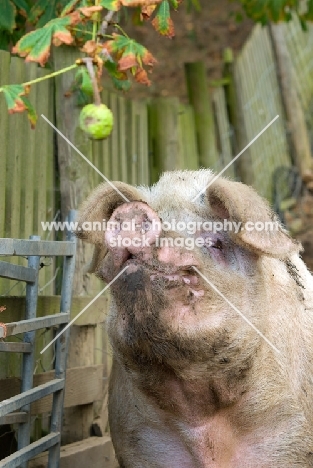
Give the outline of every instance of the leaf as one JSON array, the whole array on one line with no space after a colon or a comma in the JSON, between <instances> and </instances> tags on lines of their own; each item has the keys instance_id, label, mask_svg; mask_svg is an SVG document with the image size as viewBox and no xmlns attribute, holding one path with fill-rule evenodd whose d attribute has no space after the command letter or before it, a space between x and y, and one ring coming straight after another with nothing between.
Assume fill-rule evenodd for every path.
<instances>
[{"instance_id":1,"label":"leaf","mask_svg":"<svg viewBox=\"0 0 313 468\"><path fill-rule=\"evenodd\" d=\"M16 9L14 4L9 0L2 0L1 3L0 25L0 29L3 29L8 31L12 33L14 29L16 26L15 21Z\"/></svg>"},{"instance_id":2,"label":"leaf","mask_svg":"<svg viewBox=\"0 0 313 468\"><path fill-rule=\"evenodd\" d=\"M25 106L27 113L28 119L31 125L31 128L34 129L36 125L38 118L37 114L35 109L27 97L22 96L21 98Z\"/></svg>"},{"instance_id":3,"label":"leaf","mask_svg":"<svg viewBox=\"0 0 313 468\"><path fill-rule=\"evenodd\" d=\"M147 72L143 68L139 68L136 73L135 76L135 80L139 83L149 86L151 83L151 82L148 78Z\"/></svg>"},{"instance_id":4,"label":"leaf","mask_svg":"<svg viewBox=\"0 0 313 468\"><path fill-rule=\"evenodd\" d=\"M100 12L103 8L103 7L98 5L98 6L83 7L79 8L79 10L84 16L89 18L91 17L96 13Z\"/></svg>"},{"instance_id":5,"label":"leaf","mask_svg":"<svg viewBox=\"0 0 313 468\"><path fill-rule=\"evenodd\" d=\"M72 12L72 11L76 5L76 4L80 2L80 0L71 0L63 9L60 14L60 17L63 17L67 15Z\"/></svg>"},{"instance_id":6,"label":"leaf","mask_svg":"<svg viewBox=\"0 0 313 468\"><path fill-rule=\"evenodd\" d=\"M91 79L89 74L88 71L85 66L81 66L77 71L75 77L75 86L80 89L86 94L89 95L93 95L93 88Z\"/></svg>"},{"instance_id":7,"label":"leaf","mask_svg":"<svg viewBox=\"0 0 313 468\"><path fill-rule=\"evenodd\" d=\"M43 27L50 21L56 17L56 4L55 0L54 0L49 3L49 4L39 19L36 23L36 28L38 29Z\"/></svg>"},{"instance_id":8,"label":"leaf","mask_svg":"<svg viewBox=\"0 0 313 468\"><path fill-rule=\"evenodd\" d=\"M13 2L15 5L18 11L24 16L28 16L30 12L30 8L26 1L24 0L13 0Z\"/></svg>"},{"instance_id":9,"label":"leaf","mask_svg":"<svg viewBox=\"0 0 313 468\"><path fill-rule=\"evenodd\" d=\"M9 33L7 31L1 30L0 31L0 50L5 50L7 51L9 47L11 41L11 37Z\"/></svg>"},{"instance_id":10,"label":"leaf","mask_svg":"<svg viewBox=\"0 0 313 468\"><path fill-rule=\"evenodd\" d=\"M39 19L46 10L49 9L50 11L51 4L54 8L55 6L55 0L37 0L33 6L32 7L29 14L28 21L33 24L37 23Z\"/></svg>"},{"instance_id":11,"label":"leaf","mask_svg":"<svg viewBox=\"0 0 313 468\"><path fill-rule=\"evenodd\" d=\"M270 8L271 14L271 18L274 22L278 22L280 19L284 19L281 17L285 15L284 14L285 0L275 0L275 2L272 2Z\"/></svg>"},{"instance_id":12,"label":"leaf","mask_svg":"<svg viewBox=\"0 0 313 468\"><path fill-rule=\"evenodd\" d=\"M170 0L170 2L172 6L176 11L178 7L182 0ZM198 11L202 10L201 9L199 2L199 0L193 0L193 2L197 4L198 7L199 5L199 9Z\"/></svg>"},{"instance_id":13,"label":"leaf","mask_svg":"<svg viewBox=\"0 0 313 468\"><path fill-rule=\"evenodd\" d=\"M47 23L44 27L31 32L23 36L12 50L12 52L18 54L23 57L26 57L26 63L31 61L39 63L43 67L48 60L50 53L50 49L52 40L55 45L59 45L62 43L71 44L74 39L70 32L65 28L67 27L76 24L80 21L80 16L78 12L75 12L63 18L57 18Z\"/></svg>"},{"instance_id":14,"label":"leaf","mask_svg":"<svg viewBox=\"0 0 313 468\"><path fill-rule=\"evenodd\" d=\"M308 0L306 7L306 11L304 15L303 15L305 20L313 21L313 0Z\"/></svg>"},{"instance_id":15,"label":"leaf","mask_svg":"<svg viewBox=\"0 0 313 468\"><path fill-rule=\"evenodd\" d=\"M107 70L111 78L114 85L118 90L127 91L131 88L131 83L128 79L126 73L119 70L117 64L113 61L107 60L105 63L105 67Z\"/></svg>"},{"instance_id":16,"label":"leaf","mask_svg":"<svg viewBox=\"0 0 313 468\"><path fill-rule=\"evenodd\" d=\"M7 85L2 87L3 92L7 103L8 109L9 114L24 112L26 109L31 125L31 127L34 128L37 120L37 115L35 110L26 96L29 92L30 88L22 85Z\"/></svg>"},{"instance_id":17,"label":"leaf","mask_svg":"<svg viewBox=\"0 0 313 468\"><path fill-rule=\"evenodd\" d=\"M120 0L121 4L126 7L147 6L160 3L163 0Z\"/></svg>"},{"instance_id":18,"label":"leaf","mask_svg":"<svg viewBox=\"0 0 313 468\"><path fill-rule=\"evenodd\" d=\"M121 4L120 0L101 0L99 3L102 7L108 10L114 11L118 11L120 9L121 5Z\"/></svg>"},{"instance_id":19,"label":"leaf","mask_svg":"<svg viewBox=\"0 0 313 468\"><path fill-rule=\"evenodd\" d=\"M158 6L156 15L154 19L152 20L152 24L156 30L162 35L169 37L174 37L175 33L174 30L174 26L170 16L170 8L168 0L163 0L161 4Z\"/></svg>"}]
</instances>

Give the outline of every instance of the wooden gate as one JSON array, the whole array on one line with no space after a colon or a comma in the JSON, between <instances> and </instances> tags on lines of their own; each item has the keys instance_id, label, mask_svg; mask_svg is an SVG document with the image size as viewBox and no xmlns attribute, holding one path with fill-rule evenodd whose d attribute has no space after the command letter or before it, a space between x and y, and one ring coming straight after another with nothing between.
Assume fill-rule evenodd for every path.
<instances>
[{"instance_id":1,"label":"wooden gate","mask_svg":"<svg viewBox=\"0 0 313 468\"><path fill-rule=\"evenodd\" d=\"M65 325L69 323L76 248L76 240L73 233L67 232L67 241L42 241L39 236L31 236L29 240L11 239L0 239L0 255L11 256L28 256L28 266L26 267L5 262L0 262L0 276L7 278L26 282L26 301L25 320L0 325L0 339L23 333L23 341L19 343L0 340L0 352L23 353L21 383L21 393L0 403L0 424L18 424L18 450L13 454L0 461L0 468L26 467L28 460L44 451L49 450L48 468L55 468L59 467L61 429L66 369L66 361L69 336L69 328ZM59 314L42 317L36 317L38 290L38 274L40 267L40 260L42 256L53 257L64 256L62 286L60 308ZM53 380L33 388L34 359L35 351L35 330L57 326L57 336L63 329L64 331L56 340L55 366L55 375ZM30 443L30 406L33 402L53 393L53 401L51 415L50 433L34 443ZM71 211L68 221L74 221L75 211Z\"/></svg>"}]
</instances>

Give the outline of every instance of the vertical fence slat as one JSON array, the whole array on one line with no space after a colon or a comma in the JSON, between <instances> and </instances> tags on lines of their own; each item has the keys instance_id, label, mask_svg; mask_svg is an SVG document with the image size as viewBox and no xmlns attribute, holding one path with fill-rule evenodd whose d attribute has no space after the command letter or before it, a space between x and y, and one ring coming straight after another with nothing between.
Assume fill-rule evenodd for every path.
<instances>
[{"instance_id":1,"label":"vertical fence slat","mask_svg":"<svg viewBox=\"0 0 313 468\"><path fill-rule=\"evenodd\" d=\"M118 96L118 107L119 123L118 121L119 127L119 152L120 164L119 179L123 182L128 182L129 177L128 168L128 153L127 155L128 138L129 136L127 130L127 103L125 98L121 96Z\"/></svg>"},{"instance_id":2,"label":"vertical fence slat","mask_svg":"<svg viewBox=\"0 0 313 468\"><path fill-rule=\"evenodd\" d=\"M118 96L114 93L110 93L110 108L113 114L115 123L111 134L109 138L110 146L110 153L112 160L112 166L111 174L112 180L119 180L120 168L119 144L120 135L119 134L119 117L118 100Z\"/></svg>"},{"instance_id":3,"label":"vertical fence slat","mask_svg":"<svg viewBox=\"0 0 313 468\"><path fill-rule=\"evenodd\" d=\"M205 66L203 62L185 63L185 69L187 86L190 104L193 106L195 113L195 118L200 164L203 167L213 167L216 165L218 157L216 152L215 135L213 110L209 90Z\"/></svg>"},{"instance_id":4,"label":"vertical fence slat","mask_svg":"<svg viewBox=\"0 0 313 468\"><path fill-rule=\"evenodd\" d=\"M196 170L199 168L199 159L196 135L195 120L193 108L189 105L180 104L179 121L179 129L180 135L179 139L181 147L180 151L182 152L183 156L183 169Z\"/></svg>"},{"instance_id":5,"label":"vertical fence slat","mask_svg":"<svg viewBox=\"0 0 313 468\"><path fill-rule=\"evenodd\" d=\"M0 100L1 129L0 148L0 199L1 203L0 216L0 235L3 237L5 234L5 211L4 206L5 202L6 180L6 169L7 159L9 158L8 147L8 138L3 137L8 134L9 119L7 105L3 93L1 93ZM10 71L10 53L0 50L0 60L1 64L0 73L0 86L4 85L9 83Z\"/></svg>"}]
</instances>

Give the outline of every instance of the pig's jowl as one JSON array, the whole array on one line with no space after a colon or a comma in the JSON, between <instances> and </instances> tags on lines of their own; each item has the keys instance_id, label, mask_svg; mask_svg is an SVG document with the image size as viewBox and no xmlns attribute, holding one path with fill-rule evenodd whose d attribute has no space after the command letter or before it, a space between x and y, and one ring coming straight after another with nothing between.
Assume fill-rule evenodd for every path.
<instances>
[{"instance_id":1,"label":"pig's jowl","mask_svg":"<svg viewBox=\"0 0 313 468\"><path fill-rule=\"evenodd\" d=\"M81 208L77 236L96 245L90 269L106 282L112 281L123 269L128 268L111 284L112 302L108 319L108 329L113 351L113 364L110 382L109 415L111 434L120 468L280 468L313 467L313 279L299 256L300 246L290 238L283 228L262 230L260 226L277 220L267 203L252 189L243 184L219 178L211 184L203 195L192 199L214 178L211 170L167 172L153 187L133 187L120 182L114 183L120 193L106 183L95 189ZM204 222L226 222L242 227L213 232L202 228ZM193 232L165 229L164 223L193 223ZM85 223L110 221L108 230L84 230ZM193 248L183 242L187 238L201 241ZM256 223L257 229L245 229L247 222ZM134 220L135 231L120 228L130 225ZM160 243L162 237L173 243Z\"/></svg>"}]
</instances>

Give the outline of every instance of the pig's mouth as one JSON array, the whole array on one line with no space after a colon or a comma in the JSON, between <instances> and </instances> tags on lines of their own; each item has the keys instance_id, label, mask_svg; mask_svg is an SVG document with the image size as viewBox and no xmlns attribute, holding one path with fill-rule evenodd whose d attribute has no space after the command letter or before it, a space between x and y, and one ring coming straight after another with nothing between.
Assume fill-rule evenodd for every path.
<instances>
[{"instance_id":1,"label":"pig's mouth","mask_svg":"<svg viewBox=\"0 0 313 468\"><path fill-rule=\"evenodd\" d=\"M126 272L127 276L140 270L144 272L146 278L149 278L152 285L155 284L161 285L167 289L175 288L181 286L187 286L193 295L197 297L203 296L204 292L203 289L199 290L200 282L199 276L193 267L197 265L182 265L178 266L163 264L157 261L149 260L151 261L144 261L136 255L130 255L128 259L123 263L122 268L128 267Z\"/></svg>"}]
</instances>

